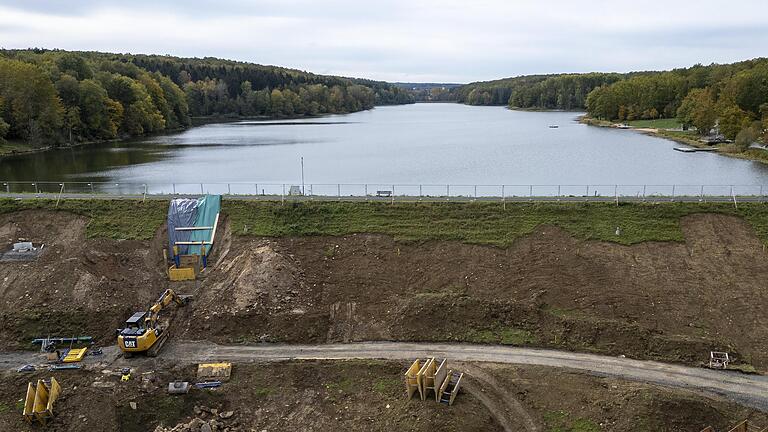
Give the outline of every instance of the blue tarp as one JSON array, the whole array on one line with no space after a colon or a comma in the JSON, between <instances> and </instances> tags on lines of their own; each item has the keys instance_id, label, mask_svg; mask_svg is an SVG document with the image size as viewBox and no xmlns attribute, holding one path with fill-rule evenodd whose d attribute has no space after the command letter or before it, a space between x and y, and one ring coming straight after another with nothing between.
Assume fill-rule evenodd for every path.
<instances>
[{"instance_id":1,"label":"blue tarp","mask_svg":"<svg viewBox=\"0 0 768 432\"><path fill-rule=\"evenodd\" d=\"M169 253L173 255L173 247L177 241L190 241L192 231L176 231L175 228L180 227L193 227L197 216L198 199L173 199L170 203L168 213L167 222L167 226L169 246ZM189 246L179 245L179 254L188 254L188 250Z\"/></svg>"},{"instance_id":2,"label":"blue tarp","mask_svg":"<svg viewBox=\"0 0 768 432\"><path fill-rule=\"evenodd\" d=\"M212 230L176 231L175 228L186 227L213 227L220 209L221 196L217 195L207 195L197 199L173 199L169 206L167 222L168 228L169 249L172 253L175 242L194 241L210 241L212 236ZM199 255L202 247L198 245L179 245L179 255ZM206 255L210 252L212 245L204 245L204 251Z\"/></svg>"}]
</instances>

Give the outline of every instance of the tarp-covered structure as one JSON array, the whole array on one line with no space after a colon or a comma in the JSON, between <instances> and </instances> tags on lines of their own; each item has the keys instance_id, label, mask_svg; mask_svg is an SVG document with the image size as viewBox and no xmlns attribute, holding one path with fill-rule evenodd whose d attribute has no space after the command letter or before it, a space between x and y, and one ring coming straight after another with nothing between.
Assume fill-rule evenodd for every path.
<instances>
[{"instance_id":1,"label":"tarp-covered structure","mask_svg":"<svg viewBox=\"0 0 768 432\"><path fill-rule=\"evenodd\" d=\"M221 195L206 195L199 198L182 198L174 199L170 202L167 219L169 246L169 250L173 251L173 246L178 246L178 254L185 255L208 255L213 245L214 232L221 205ZM179 244L179 242L191 242L200 244ZM179 230L176 228L198 228L196 229L185 229Z\"/></svg>"}]
</instances>

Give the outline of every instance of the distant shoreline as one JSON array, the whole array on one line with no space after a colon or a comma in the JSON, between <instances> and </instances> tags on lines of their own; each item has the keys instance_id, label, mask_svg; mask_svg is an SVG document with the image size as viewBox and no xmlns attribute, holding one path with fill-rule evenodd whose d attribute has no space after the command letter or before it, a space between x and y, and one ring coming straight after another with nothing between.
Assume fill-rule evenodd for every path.
<instances>
[{"instance_id":1,"label":"distant shoreline","mask_svg":"<svg viewBox=\"0 0 768 432\"><path fill-rule=\"evenodd\" d=\"M768 164L768 151L758 149L750 148L745 151L736 151L732 144L720 145L710 145L682 135L676 131L649 127L636 127L629 125L625 128L618 128L615 122L591 118L587 113L578 118L579 122L585 125L606 128L610 128L638 132L650 136L668 140L692 147L697 148L716 148L716 154L733 158L748 160L764 164Z\"/></svg>"}]
</instances>

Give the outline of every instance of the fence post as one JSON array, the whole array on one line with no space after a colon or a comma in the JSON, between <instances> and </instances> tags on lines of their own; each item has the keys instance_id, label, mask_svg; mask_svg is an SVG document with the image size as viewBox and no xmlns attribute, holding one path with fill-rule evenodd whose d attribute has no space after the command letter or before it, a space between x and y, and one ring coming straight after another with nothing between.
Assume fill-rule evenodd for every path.
<instances>
[{"instance_id":1,"label":"fence post","mask_svg":"<svg viewBox=\"0 0 768 432\"><path fill-rule=\"evenodd\" d=\"M700 197L699 202L703 202L704 200L704 185L701 185L700 190Z\"/></svg>"},{"instance_id":2,"label":"fence post","mask_svg":"<svg viewBox=\"0 0 768 432\"><path fill-rule=\"evenodd\" d=\"M618 195L617 191L618 185L615 185L615 189L614 191L616 204L618 207L619 203Z\"/></svg>"},{"instance_id":3,"label":"fence post","mask_svg":"<svg viewBox=\"0 0 768 432\"><path fill-rule=\"evenodd\" d=\"M446 196L449 200L450 196L450 185L446 185Z\"/></svg>"},{"instance_id":4,"label":"fence post","mask_svg":"<svg viewBox=\"0 0 768 432\"><path fill-rule=\"evenodd\" d=\"M366 199L367 201L368 193L368 185L366 184L365 183L364 188Z\"/></svg>"},{"instance_id":5,"label":"fence post","mask_svg":"<svg viewBox=\"0 0 768 432\"><path fill-rule=\"evenodd\" d=\"M340 184L337 184L337 194L338 200L341 200L340 188Z\"/></svg>"},{"instance_id":6,"label":"fence post","mask_svg":"<svg viewBox=\"0 0 768 432\"><path fill-rule=\"evenodd\" d=\"M143 201L147 200L146 199L147 193L147 184L142 185L144 186L144 192Z\"/></svg>"},{"instance_id":7,"label":"fence post","mask_svg":"<svg viewBox=\"0 0 768 432\"><path fill-rule=\"evenodd\" d=\"M501 190L502 198L503 208L505 211L506 207L505 192L505 187L506 186L502 185L502 192Z\"/></svg>"},{"instance_id":8,"label":"fence post","mask_svg":"<svg viewBox=\"0 0 768 432\"><path fill-rule=\"evenodd\" d=\"M5 183L6 188L6 192L9 193L10 193L10 185L9 183Z\"/></svg>"},{"instance_id":9,"label":"fence post","mask_svg":"<svg viewBox=\"0 0 768 432\"><path fill-rule=\"evenodd\" d=\"M585 201L589 201L589 185L587 185L586 188L585 197Z\"/></svg>"},{"instance_id":10,"label":"fence post","mask_svg":"<svg viewBox=\"0 0 768 432\"><path fill-rule=\"evenodd\" d=\"M172 183L173 196L174 195L176 195L176 192L175 183Z\"/></svg>"},{"instance_id":11,"label":"fence post","mask_svg":"<svg viewBox=\"0 0 768 432\"><path fill-rule=\"evenodd\" d=\"M231 195L231 188L230 183L227 183L228 191L228 195Z\"/></svg>"},{"instance_id":12,"label":"fence post","mask_svg":"<svg viewBox=\"0 0 768 432\"><path fill-rule=\"evenodd\" d=\"M284 205L285 197L285 184L282 184L281 195L281 205Z\"/></svg>"},{"instance_id":13,"label":"fence post","mask_svg":"<svg viewBox=\"0 0 768 432\"><path fill-rule=\"evenodd\" d=\"M422 186L420 183L419 188L419 197L422 198L423 196L422 190Z\"/></svg>"},{"instance_id":14,"label":"fence post","mask_svg":"<svg viewBox=\"0 0 768 432\"><path fill-rule=\"evenodd\" d=\"M557 199L558 203L561 199L561 187L562 186L558 185Z\"/></svg>"},{"instance_id":15,"label":"fence post","mask_svg":"<svg viewBox=\"0 0 768 432\"><path fill-rule=\"evenodd\" d=\"M646 198L646 185L643 185L643 202L645 202Z\"/></svg>"},{"instance_id":16,"label":"fence post","mask_svg":"<svg viewBox=\"0 0 768 432\"><path fill-rule=\"evenodd\" d=\"M674 202L675 200L675 185L672 185L672 194L671 201Z\"/></svg>"},{"instance_id":17,"label":"fence post","mask_svg":"<svg viewBox=\"0 0 768 432\"><path fill-rule=\"evenodd\" d=\"M477 200L477 185L474 185L474 199Z\"/></svg>"},{"instance_id":18,"label":"fence post","mask_svg":"<svg viewBox=\"0 0 768 432\"><path fill-rule=\"evenodd\" d=\"M33 184L35 187L35 192L36 194L40 193L38 191L37 183L33 183Z\"/></svg>"},{"instance_id":19,"label":"fence post","mask_svg":"<svg viewBox=\"0 0 768 432\"><path fill-rule=\"evenodd\" d=\"M204 190L202 182L200 185L201 189L201 194L204 194Z\"/></svg>"}]
</instances>

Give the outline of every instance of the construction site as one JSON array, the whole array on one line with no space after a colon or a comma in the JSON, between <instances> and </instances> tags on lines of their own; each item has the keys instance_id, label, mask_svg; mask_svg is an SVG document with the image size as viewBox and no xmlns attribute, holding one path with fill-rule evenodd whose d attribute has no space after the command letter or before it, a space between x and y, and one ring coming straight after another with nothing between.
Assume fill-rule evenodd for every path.
<instances>
[{"instance_id":1,"label":"construction site","mask_svg":"<svg viewBox=\"0 0 768 432\"><path fill-rule=\"evenodd\" d=\"M472 203L434 204L237 202L208 195L170 200L3 200L0 204L0 374L0 431L327 431L644 431L747 432L768 430L768 327L761 318L768 305L763 286L768 274L764 220L763 204L688 206L681 204L574 204L490 206ZM531 227L518 233L502 228L487 238L475 236L489 222ZM591 216L591 223L576 226L577 214ZM530 222L532 215L548 214L543 222Z\"/></svg>"}]
</instances>

